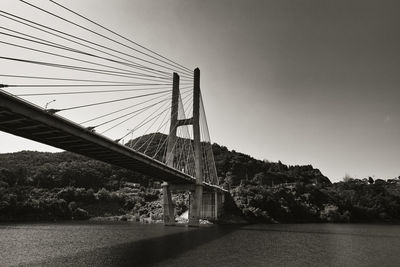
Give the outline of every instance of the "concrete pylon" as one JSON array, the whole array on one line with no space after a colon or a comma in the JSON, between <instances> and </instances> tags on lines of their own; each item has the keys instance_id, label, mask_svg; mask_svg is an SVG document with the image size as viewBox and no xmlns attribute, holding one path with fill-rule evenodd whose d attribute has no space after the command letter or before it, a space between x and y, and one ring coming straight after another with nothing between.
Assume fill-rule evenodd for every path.
<instances>
[{"instance_id":1,"label":"concrete pylon","mask_svg":"<svg viewBox=\"0 0 400 267\"><path fill-rule=\"evenodd\" d=\"M199 68L194 69L193 108L193 117L192 121L193 125L194 147L195 163L195 167L196 179L195 190L193 200L190 204L189 219L189 226L198 227L202 208L203 186L203 175L201 151L200 126L200 72Z\"/></svg>"},{"instance_id":2,"label":"concrete pylon","mask_svg":"<svg viewBox=\"0 0 400 267\"><path fill-rule=\"evenodd\" d=\"M172 168L174 164L175 146L177 129L178 115L179 93L179 82L180 78L178 74L174 72L173 77L172 104L171 109L171 120L170 129L167 147L166 160L166 165ZM174 208L172 200L172 194L168 183L164 182L162 185L163 197L163 215L164 225L175 225L175 215Z\"/></svg>"},{"instance_id":3,"label":"concrete pylon","mask_svg":"<svg viewBox=\"0 0 400 267\"><path fill-rule=\"evenodd\" d=\"M201 150L200 115L200 71L197 67L194 71L193 98L193 117L190 119L178 120L179 90L179 75L174 72L173 79L172 106L171 111L171 122L167 148L166 161L166 166L174 167L175 144L177 140L177 127L191 124L193 127L194 145L195 167L196 180L194 192L191 192L193 201L190 202L189 213L189 226L198 227L202 209L203 189L203 162ZM172 221L171 216L174 214L170 189L167 183L163 183L163 187L164 197L163 196L164 220L165 225L172 225Z\"/></svg>"},{"instance_id":4,"label":"concrete pylon","mask_svg":"<svg viewBox=\"0 0 400 267\"><path fill-rule=\"evenodd\" d=\"M174 72L173 77L173 86L172 95L171 114L170 129L168 139L167 149L166 156L166 165L170 167L173 167L174 162L175 148L175 144L177 136L178 119L179 103L179 96L180 92L179 85L180 78L178 74Z\"/></svg>"}]
</instances>

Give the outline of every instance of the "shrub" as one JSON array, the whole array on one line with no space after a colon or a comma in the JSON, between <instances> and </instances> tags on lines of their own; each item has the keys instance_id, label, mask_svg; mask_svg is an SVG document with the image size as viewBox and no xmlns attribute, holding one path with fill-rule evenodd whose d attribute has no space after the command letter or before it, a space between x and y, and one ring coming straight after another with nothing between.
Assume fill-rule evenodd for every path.
<instances>
[{"instance_id":1,"label":"shrub","mask_svg":"<svg viewBox=\"0 0 400 267\"><path fill-rule=\"evenodd\" d=\"M109 191L104 188L100 189L97 193L97 196L99 200L103 201L107 201L111 200L111 196Z\"/></svg>"},{"instance_id":2,"label":"shrub","mask_svg":"<svg viewBox=\"0 0 400 267\"><path fill-rule=\"evenodd\" d=\"M89 213L85 210L80 208L76 208L73 212L72 214L72 218L75 220L84 220L89 218Z\"/></svg>"},{"instance_id":3,"label":"shrub","mask_svg":"<svg viewBox=\"0 0 400 267\"><path fill-rule=\"evenodd\" d=\"M68 209L72 212L73 212L77 209L77 205L76 202L70 202L68 205Z\"/></svg>"},{"instance_id":4,"label":"shrub","mask_svg":"<svg viewBox=\"0 0 400 267\"><path fill-rule=\"evenodd\" d=\"M329 222L349 222L350 220L350 213L349 211L345 211L343 214L339 212L339 208L335 205L331 204L326 204L328 205L324 205L324 209L322 211L321 209L320 216L321 220Z\"/></svg>"}]
</instances>

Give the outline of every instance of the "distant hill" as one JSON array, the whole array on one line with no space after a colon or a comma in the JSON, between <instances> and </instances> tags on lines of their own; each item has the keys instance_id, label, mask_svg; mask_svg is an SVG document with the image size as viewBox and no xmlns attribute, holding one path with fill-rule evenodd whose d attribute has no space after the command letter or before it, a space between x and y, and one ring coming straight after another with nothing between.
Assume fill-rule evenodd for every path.
<instances>
[{"instance_id":1,"label":"distant hill","mask_svg":"<svg viewBox=\"0 0 400 267\"><path fill-rule=\"evenodd\" d=\"M46 152L20 151L22 152L12 153L0 154L0 179L7 173L16 179L16 184L26 184L37 185L42 179L42 184L47 182L47 186L66 186L60 180L52 182L42 176L44 171L48 177L55 176L62 174L66 169L71 168L82 170L86 168L86 172L77 173L74 179L63 179L70 185L80 186L103 187L113 180L119 180L123 178L133 182L138 182L147 185L147 180L151 178L101 162L69 152L50 153ZM292 183L301 182L307 184L331 184L330 180L319 171L310 165L300 166L289 166L279 162L275 163L273 162L257 160L250 156L233 150L229 150L225 147L214 143L212 146L218 175L220 178L220 184L225 186L234 187L238 185L243 181L255 181L263 185L272 186L285 183ZM127 142L126 145L131 146L143 153L152 156L156 155L156 159L162 161L165 155L166 141L167 136L158 132L157 134L145 135L139 138ZM89 179L84 177L78 178L82 175L87 176L93 176L95 171L98 178ZM186 141L181 138L180 142Z\"/></svg>"}]
</instances>

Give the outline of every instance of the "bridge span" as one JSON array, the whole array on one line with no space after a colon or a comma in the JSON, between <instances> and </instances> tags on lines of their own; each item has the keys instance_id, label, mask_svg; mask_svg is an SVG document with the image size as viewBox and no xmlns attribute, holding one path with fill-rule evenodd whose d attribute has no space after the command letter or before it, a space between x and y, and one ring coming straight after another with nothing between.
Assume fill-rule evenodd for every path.
<instances>
[{"instance_id":1,"label":"bridge span","mask_svg":"<svg viewBox=\"0 0 400 267\"><path fill-rule=\"evenodd\" d=\"M15 135L86 156L101 161L145 174L161 181L165 181L175 185L190 185L195 183L196 178L180 171L135 150L79 125L56 114L53 114L20 98L18 98L4 91L0 91L0 130ZM227 191L218 186L203 181L204 190L212 190Z\"/></svg>"},{"instance_id":2,"label":"bridge span","mask_svg":"<svg viewBox=\"0 0 400 267\"><path fill-rule=\"evenodd\" d=\"M165 224L175 224L175 213L171 194L177 191L190 192L189 225L198 226L200 218L217 219L227 191L220 187L200 87L200 70L188 68L58 3L51 1L55 8L74 17L77 21L56 14L46 6L20 1L24 5L44 14L43 18L36 17L29 19L15 13L0 11L0 17L8 23L12 22L0 45L5 54L0 56L3 66L0 76L0 130L9 133L141 173L162 182L164 218ZM68 119L68 111L95 108L78 114L87 120L78 124ZM47 96L55 96L42 108L24 99L31 96L44 102ZM153 154L151 145L155 136L162 135ZM61 106L57 109L47 109L48 105L56 101ZM50 18L61 22L60 28L49 24ZM110 92L120 97L115 99L104 97ZM131 134L131 140L125 145L121 141ZM111 139L103 134L112 130ZM82 18L90 24L81 24ZM103 113L99 106L105 107Z\"/></svg>"},{"instance_id":3,"label":"bridge span","mask_svg":"<svg viewBox=\"0 0 400 267\"><path fill-rule=\"evenodd\" d=\"M171 193L173 191L191 191L189 215L191 219L188 225L197 226L200 218L217 220L222 210L226 190L216 185L202 181L199 187L199 180L189 175L120 143L116 140L112 140L89 129L81 126L69 120L8 93L0 89L0 130L15 135L79 154L114 165L142 173L163 182L164 224L169 225L175 225L174 210ZM192 215L197 213L197 217Z\"/></svg>"}]
</instances>

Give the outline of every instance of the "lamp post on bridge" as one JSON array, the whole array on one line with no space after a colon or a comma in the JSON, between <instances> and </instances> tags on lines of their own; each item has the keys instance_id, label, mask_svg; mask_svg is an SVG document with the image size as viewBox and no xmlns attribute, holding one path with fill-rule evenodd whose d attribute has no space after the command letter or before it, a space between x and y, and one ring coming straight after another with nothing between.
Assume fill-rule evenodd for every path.
<instances>
[{"instance_id":1,"label":"lamp post on bridge","mask_svg":"<svg viewBox=\"0 0 400 267\"><path fill-rule=\"evenodd\" d=\"M52 100L48 102L45 104L45 108L43 109L47 110L49 105L50 104L56 101L56 99L55 99L53 100Z\"/></svg>"},{"instance_id":2,"label":"lamp post on bridge","mask_svg":"<svg viewBox=\"0 0 400 267\"><path fill-rule=\"evenodd\" d=\"M134 129L135 128L131 129L127 129L128 133L128 136L130 132L131 136L130 141L129 139L127 145L128 143L129 147L131 147L133 143Z\"/></svg>"}]
</instances>

